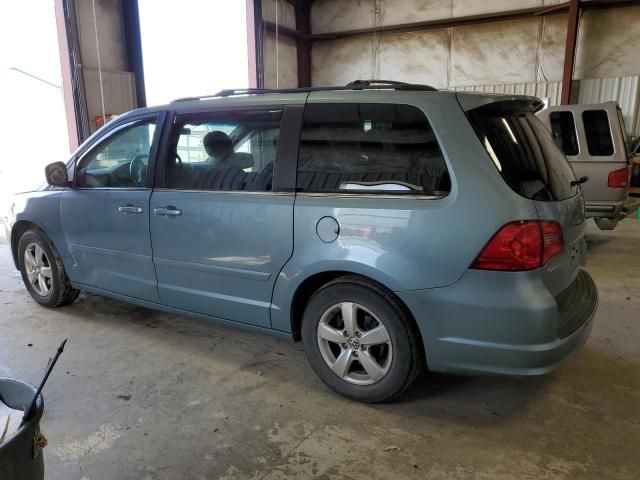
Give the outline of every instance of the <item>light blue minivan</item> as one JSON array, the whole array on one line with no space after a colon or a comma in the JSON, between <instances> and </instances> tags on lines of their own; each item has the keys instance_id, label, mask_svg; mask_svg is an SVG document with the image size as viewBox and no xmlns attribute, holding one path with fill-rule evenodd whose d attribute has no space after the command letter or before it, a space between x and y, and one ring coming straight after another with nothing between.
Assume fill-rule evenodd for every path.
<instances>
[{"instance_id":1,"label":"light blue minivan","mask_svg":"<svg viewBox=\"0 0 640 480\"><path fill-rule=\"evenodd\" d=\"M330 388L350 398L367 402L390 401L405 390L424 367L440 372L534 375L549 372L587 341L597 304L597 290L585 269L584 200L572 168L534 113L543 106L538 98L438 91L427 86L388 82L360 81L344 87L285 90L234 90L207 97L184 98L164 106L136 110L120 116L95 133L65 163L55 162L46 168L48 187L16 197L11 230L11 250L29 293L39 303L52 308L72 303L82 290L150 307L254 328L301 340L313 369Z\"/></svg>"}]
</instances>

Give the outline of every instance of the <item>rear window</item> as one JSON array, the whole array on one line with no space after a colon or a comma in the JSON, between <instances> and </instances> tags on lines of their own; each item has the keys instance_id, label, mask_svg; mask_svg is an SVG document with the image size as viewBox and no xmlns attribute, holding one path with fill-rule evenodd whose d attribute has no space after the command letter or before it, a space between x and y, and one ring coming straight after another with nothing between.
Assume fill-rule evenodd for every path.
<instances>
[{"instance_id":1,"label":"rear window","mask_svg":"<svg viewBox=\"0 0 640 480\"><path fill-rule=\"evenodd\" d=\"M306 105L300 145L297 178L297 189L302 192L408 194L440 197L446 195L451 187L448 171L440 148L429 123L423 112L415 106L396 104L312 104Z\"/></svg>"},{"instance_id":2,"label":"rear window","mask_svg":"<svg viewBox=\"0 0 640 480\"><path fill-rule=\"evenodd\" d=\"M551 131L554 139L558 145L566 155L577 155L579 151L575 125L573 114L570 112L552 112L550 115Z\"/></svg>"},{"instance_id":3,"label":"rear window","mask_svg":"<svg viewBox=\"0 0 640 480\"><path fill-rule=\"evenodd\" d=\"M471 124L488 154L505 181L514 191L527 198L542 201L555 201L570 198L578 193L578 186L571 186L571 181L575 180L575 175L565 156L546 129L533 113L529 102L507 101L493 103L467 112Z\"/></svg>"},{"instance_id":4,"label":"rear window","mask_svg":"<svg viewBox=\"0 0 640 480\"><path fill-rule=\"evenodd\" d=\"M610 156L614 154L613 142L611 134L607 112L604 110L587 110L582 113L583 122L587 144L589 154L593 156Z\"/></svg>"}]
</instances>

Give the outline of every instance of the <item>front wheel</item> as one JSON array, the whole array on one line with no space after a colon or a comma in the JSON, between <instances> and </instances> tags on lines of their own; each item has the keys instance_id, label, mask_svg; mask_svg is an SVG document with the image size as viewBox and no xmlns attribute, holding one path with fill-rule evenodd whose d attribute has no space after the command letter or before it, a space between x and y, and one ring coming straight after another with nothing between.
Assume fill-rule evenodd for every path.
<instances>
[{"instance_id":1,"label":"front wheel","mask_svg":"<svg viewBox=\"0 0 640 480\"><path fill-rule=\"evenodd\" d=\"M52 307L64 306L71 303L80 295L80 290L73 288L65 272L61 259L50 242L39 230L31 229L24 233L18 244L18 253L19 267L23 281L32 298L41 305Z\"/></svg>"},{"instance_id":2,"label":"front wheel","mask_svg":"<svg viewBox=\"0 0 640 480\"><path fill-rule=\"evenodd\" d=\"M329 283L313 295L304 312L302 327L303 342L306 354L312 367L320 378L331 388L345 397L368 403L377 403L389 401L401 394L415 379L422 367L421 350L418 346L418 340L410 320L402 307L394 297L379 286L358 277L346 277Z\"/></svg>"}]
</instances>

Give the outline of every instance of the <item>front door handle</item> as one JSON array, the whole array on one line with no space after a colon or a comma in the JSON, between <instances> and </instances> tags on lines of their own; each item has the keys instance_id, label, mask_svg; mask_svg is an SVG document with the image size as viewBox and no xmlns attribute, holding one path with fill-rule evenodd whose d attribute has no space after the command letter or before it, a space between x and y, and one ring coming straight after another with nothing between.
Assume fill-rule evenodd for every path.
<instances>
[{"instance_id":1,"label":"front door handle","mask_svg":"<svg viewBox=\"0 0 640 480\"><path fill-rule=\"evenodd\" d=\"M143 209L140 207L132 205L123 205L125 206L120 206L118 207L118 211L122 213L133 213L138 214L143 212Z\"/></svg>"},{"instance_id":2,"label":"front door handle","mask_svg":"<svg viewBox=\"0 0 640 480\"><path fill-rule=\"evenodd\" d=\"M175 208L177 207L170 206L166 206L168 207L164 207L154 208L154 214L159 215L166 215L175 216L180 215L182 214L182 210Z\"/></svg>"}]
</instances>

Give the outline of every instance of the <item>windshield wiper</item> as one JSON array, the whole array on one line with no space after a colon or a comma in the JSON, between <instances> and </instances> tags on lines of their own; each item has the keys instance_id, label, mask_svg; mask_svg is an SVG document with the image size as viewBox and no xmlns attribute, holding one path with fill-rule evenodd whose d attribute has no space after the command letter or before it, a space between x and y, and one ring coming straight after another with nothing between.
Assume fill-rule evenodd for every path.
<instances>
[{"instance_id":1,"label":"windshield wiper","mask_svg":"<svg viewBox=\"0 0 640 480\"><path fill-rule=\"evenodd\" d=\"M589 179L589 177L587 176L583 176L578 179L570 182L570 186L573 187L584 183L588 181Z\"/></svg>"}]
</instances>

